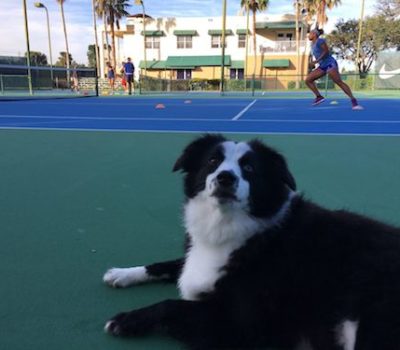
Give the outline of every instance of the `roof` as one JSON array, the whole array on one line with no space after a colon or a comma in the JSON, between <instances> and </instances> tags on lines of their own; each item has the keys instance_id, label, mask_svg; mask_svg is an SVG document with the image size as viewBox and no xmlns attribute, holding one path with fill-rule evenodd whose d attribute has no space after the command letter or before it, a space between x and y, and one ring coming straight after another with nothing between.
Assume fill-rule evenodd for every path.
<instances>
[{"instance_id":1,"label":"roof","mask_svg":"<svg viewBox=\"0 0 400 350\"><path fill-rule=\"evenodd\" d=\"M231 63L230 68L235 69L244 69L244 61L242 60L232 60Z\"/></svg>"},{"instance_id":2,"label":"roof","mask_svg":"<svg viewBox=\"0 0 400 350\"><path fill-rule=\"evenodd\" d=\"M170 69L194 69L200 66L221 66L222 56L169 56L165 61L158 60L146 61L146 69L153 69L157 70ZM225 66L234 69L244 69L244 60L231 60L231 55L225 55ZM266 60L263 62L270 61L274 61L273 64L278 64L279 68L281 63L284 67L286 63L281 61L290 61L288 60ZM144 61L140 61L139 66L141 69L145 68ZM274 62L279 61L280 63Z\"/></svg>"},{"instance_id":3,"label":"roof","mask_svg":"<svg viewBox=\"0 0 400 350\"><path fill-rule=\"evenodd\" d=\"M196 30L174 30L173 34L177 36L197 36L198 34Z\"/></svg>"},{"instance_id":4,"label":"roof","mask_svg":"<svg viewBox=\"0 0 400 350\"><path fill-rule=\"evenodd\" d=\"M163 36L166 34L162 31L158 30L146 30L144 33L145 36L155 36L160 37L158 36ZM142 30L141 35L143 35L143 31Z\"/></svg>"},{"instance_id":5,"label":"roof","mask_svg":"<svg viewBox=\"0 0 400 350\"><path fill-rule=\"evenodd\" d=\"M246 31L248 35L249 34L251 33L250 30L242 29L237 29L236 32L236 34L246 34Z\"/></svg>"},{"instance_id":6,"label":"roof","mask_svg":"<svg viewBox=\"0 0 400 350\"><path fill-rule=\"evenodd\" d=\"M166 63L168 68L185 68L203 66L220 66L222 62L222 56L218 55L219 56L168 56ZM231 66L231 58L230 54L225 56L224 64L227 66Z\"/></svg>"},{"instance_id":7,"label":"roof","mask_svg":"<svg viewBox=\"0 0 400 350\"><path fill-rule=\"evenodd\" d=\"M296 24L295 21L283 21L279 22L257 22L256 25L256 29L294 29L296 28Z\"/></svg>"},{"instance_id":8,"label":"roof","mask_svg":"<svg viewBox=\"0 0 400 350\"><path fill-rule=\"evenodd\" d=\"M146 69L166 69L166 61L153 60L151 61L146 61ZM140 61L139 66L139 68L145 68L145 61Z\"/></svg>"},{"instance_id":9,"label":"roof","mask_svg":"<svg viewBox=\"0 0 400 350\"><path fill-rule=\"evenodd\" d=\"M222 30L218 29L210 29L212 30L208 30L208 34L211 35L222 35ZM225 31L225 35L233 35L233 31L230 29L226 29Z\"/></svg>"},{"instance_id":10,"label":"roof","mask_svg":"<svg viewBox=\"0 0 400 350\"><path fill-rule=\"evenodd\" d=\"M268 68L288 68L290 65L290 60L288 59L267 59L263 61L263 67Z\"/></svg>"}]
</instances>

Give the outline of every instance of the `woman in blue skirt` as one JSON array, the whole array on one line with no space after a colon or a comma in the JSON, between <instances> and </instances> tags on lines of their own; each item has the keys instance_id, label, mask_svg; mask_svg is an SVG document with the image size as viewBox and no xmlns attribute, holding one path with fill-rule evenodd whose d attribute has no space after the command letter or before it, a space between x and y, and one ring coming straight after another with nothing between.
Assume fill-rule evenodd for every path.
<instances>
[{"instance_id":1,"label":"woman in blue skirt","mask_svg":"<svg viewBox=\"0 0 400 350\"><path fill-rule=\"evenodd\" d=\"M325 39L319 37L323 34L323 30L315 29L309 33L309 40L312 41L312 53L315 59L311 62L313 66L318 65L312 72L310 72L306 79L306 84L312 91L316 97L313 103L314 106L318 105L325 100L319 91L315 84L315 80L316 80L328 74L335 84L337 84L351 100L353 110L359 110L364 109L358 103L357 99L353 95L349 86L342 80L340 75L337 61L332 56Z\"/></svg>"},{"instance_id":2,"label":"woman in blue skirt","mask_svg":"<svg viewBox=\"0 0 400 350\"><path fill-rule=\"evenodd\" d=\"M109 93L113 94L114 93L115 77L115 72L114 68L109 61L108 63L107 61L107 79L108 79L111 92Z\"/></svg>"}]
</instances>

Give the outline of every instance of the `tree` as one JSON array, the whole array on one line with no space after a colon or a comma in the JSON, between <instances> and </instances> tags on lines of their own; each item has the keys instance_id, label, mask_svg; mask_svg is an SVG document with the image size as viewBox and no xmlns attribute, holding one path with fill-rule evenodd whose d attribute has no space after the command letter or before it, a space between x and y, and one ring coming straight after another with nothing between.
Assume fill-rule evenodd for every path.
<instances>
[{"instance_id":1,"label":"tree","mask_svg":"<svg viewBox=\"0 0 400 350\"><path fill-rule=\"evenodd\" d=\"M55 65L57 66L61 66L63 67L72 65L73 59L70 53L69 55L68 53L68 57L67 54L65 51L63 51L58 54L60 55ZM66 58L69 57L69 60Z\"/></svg>"},{"instance_id":2,"label":"tree","mask_svg":"<svg viewBox=\"0 0 400 350\"><path fill-rule=\"evenodd\" d=\"M62 17L63 29L65 41L66 49L67 56L69 56L69 49L67 32L65 19L64 8L64 2L67 0L55 0L58 2L60 6L61 15ZM68 60L66 60L67 74L67 83L69 87L70 77L70 71L69 73L70 63L72 63Z\"/></svg>"},{"instance_id":3,"label":"tree","mask_svg":"<svg viewBox=\"0 0 400 350\"><path fill-rule=\"evenodd\" d=\"M241 0L241 7L252 12L253 41L254 57L254 66L253 75L255 74L256 70L256 57L257 53L256 38L256 13L259 12L265 11L268 7L269 3L269 0Z\"/></svg>"},{"instance_id":4,"label":"tree","mask_svg":"<svg viewBox=\"0 0 400 350\"><path fill-rule=\"evenodd\" d=\"M120 28L119 21L121 19L129 14L126 10L129 6L128 0L97 0L95 5L97 14L103 18L105 22L105 28L107 32L107 24L110 26L112 42L112 52L113 56L112 64L115 68L117 63L116 60L115 32L115 26L118 30Z\"/></svg>"},{"instance_id":5,"label":"tree","mask_svg":"<svg viewBox=\"0 0 400 350\"><path fill-rule=\"evenodd\" d=\"M328 18L326 13L328 8L330 10L339 5L341 5L341 0L303 0L304 7L307 11L308 15L308 19L316 17L316 28L323 28L326 23L328 22Z\"/></svg>"},{"instance_id":6,"label":"tree","mask_svg":"<svg viewBox=\"0 0 400 350\"><path fill-rule=\"evenodd\" d=\"M36 66L41 66L46 65L48 64L47 57L44 53L35 51L30 51L30 61L31 65ZM27 57L27 53L25 53L25 57Z\"/></svg>"},{"instance_id":7,"label":"tree","mask_svg":"<svg viewBox=\"0 0 400 350\"><path fill-rule=\"evenodd\" d=\"M93 44L88 46L87 56L88 58L88 66L92 68L95 68L96 66L96 46Z\"/></svg>"},{"instance_id":8,"label":"tree","mask_svg":"<svg viewBox=\"0 0 400 350\"><path fill-rule=\"evenodd\" d=\"M360 58L358 63L358 69L361 76L368 73L379 52L391 48L396 48L400 40L400 21L390 20L380 14L366 19L364 23L364 29L361 36ZM328 37L328 39L332 52L341 59L347 60L356 61L356 55L357 41L359 33L359 20L351 20L345 21L342 19L336 23L335 28Z\"/></svg>"},{"instance_id":9,"label":"tree","mask_svg":"<svg viewBox=\"0 0 400 350\"><path fill-rule=\"evenodd\" d=\"M102 19L104 28L106 45L107 54L107 58L108 62L111 62L111 46L109 45L108 32L108 26L106 12L106 4L108 0L95 0L95 11L99 19ZM104 50L104 47L101 49Z\"/></svg>"},{"instance_id":10,"label":"tree","mask_svg":"<svg viewBox=\"0 0 400 350\"><path fill-rule=\"evenodd\" d=\"M375 7L378 13L379 14L384 16L393 20L398 18L400 15L400 0L382 0L378 1Z\"/></svg>"}]
</instances>

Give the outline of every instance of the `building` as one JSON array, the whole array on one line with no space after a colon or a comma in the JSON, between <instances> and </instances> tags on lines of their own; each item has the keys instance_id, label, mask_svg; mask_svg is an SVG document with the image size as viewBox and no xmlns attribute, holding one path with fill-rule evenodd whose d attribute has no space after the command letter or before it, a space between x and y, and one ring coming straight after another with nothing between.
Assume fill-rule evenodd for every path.
<instances>
[{"instance_id":1,"label":"building","mask_svg":"<svg viewBox=\"0 0 400 350\"><path fill-rule=\"evenodd\" d=\"M117 33L117 41L116 50L118 65L128 57L132 58L136 68L136 80L141 73L151 77L175 80L202 79L220 79L222 58L221 54L222 44L222 17L182 17L146 19L145 31L143 27L143 19L137 16L127 17L125 26ZM309 49L306 38L307 32L307 24L304 20L299 23L300 33L300 39L299 58L297 53L294 15L271 15L263 16L259 14L257 18L256 29L256 55L254 59L254 49L251 17L246 41L247 16L228 16L226 20L225 75L228 79L240 79L254 75L259 79L267 80L271 77L271 84L267 83L265 88L287 88L291 81L296 81L296 75L303 75L307 72ZM101 61L103 75L107 52L103 33L103 47ZM146 54L146 62L144 58L144 50Z\"/></svg>"}]
</instances>

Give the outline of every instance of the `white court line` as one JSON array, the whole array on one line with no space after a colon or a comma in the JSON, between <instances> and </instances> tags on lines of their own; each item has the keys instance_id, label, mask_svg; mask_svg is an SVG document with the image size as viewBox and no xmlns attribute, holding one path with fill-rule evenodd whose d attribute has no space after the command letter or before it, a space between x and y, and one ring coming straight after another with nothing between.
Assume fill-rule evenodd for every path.
<instances>
[{"instance_id":1,"label":"white court line","mask_svg":"<svg viewBox=\"0 0 400 350\"><path fill-rule=\"evenodd\" d=\"M47 127L43 128L37 127L4 127L0 126L0 130L13 130L17 131L21 130L32 131L56 131L79 132L102 132L106 133L110 132L121 133L150 133L193 134L204 133L204 130L194 130L190 131L161 129L157 130L141 129L102 129L68 128L53 128ZM307 136L347 136L378 137L400 137L400 134L390 134L379 133L375 134L371 133L332 133L310 132L276 132L254 131L241 131L223 130L219 130L218 133L232 134L265 135L284 135Z\"/></svg>"},{"instance_id":2,"label":"white court line","mask_svg":"<svg viewBox=\"0 0 400 350\"><path fill-rule=\"evenodd\" d=\"M75 120L93 120L116 121L170 121L183 122L187 121L194 122L192 121L207 122L228 122L235 119L231 119L215 118L214 119L208 118L158 118L136 117L88 117L66 116L40 116L18 115L0 115L0 122L2 117L7 118L13 118L18 119L22 118L31 119L49 119L60 120L59 123ZM350 120L336 120L332 119L326 120L300 119L243 119L237 121L244 123L244 122L259 123L332 123L353 123L376 124L399 124L400 120Z\"/></svg>"},{"instance_id":3,"label":"white court line","mask_svg":"<svg viewBox=\"0 0 400 350\"><path fill-rule=\"evenodd\" d=\"M257 99L254 100L249 104L241 111L234 117L233 116L232 121L236 121L254 105L257 101Z\"/></svg>"}]
</instances>

